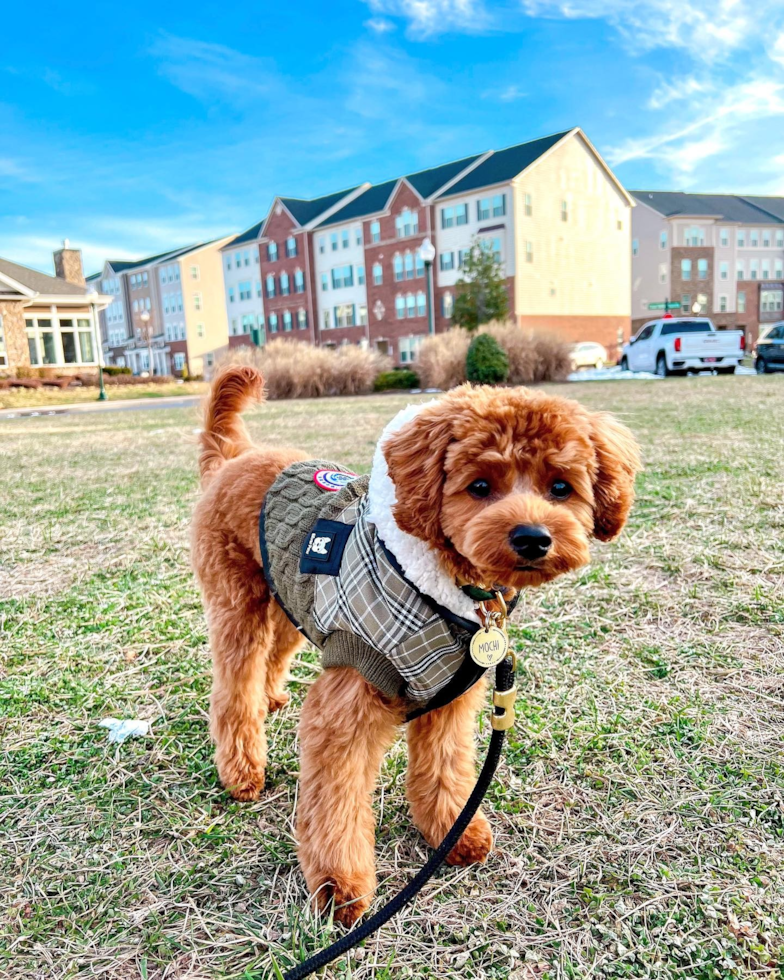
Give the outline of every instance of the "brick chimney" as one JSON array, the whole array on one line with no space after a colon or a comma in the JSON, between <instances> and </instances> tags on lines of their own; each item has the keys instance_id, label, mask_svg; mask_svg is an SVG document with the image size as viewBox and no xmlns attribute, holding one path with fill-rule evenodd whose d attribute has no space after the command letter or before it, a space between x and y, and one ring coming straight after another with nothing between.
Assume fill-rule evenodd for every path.
<instances>
[{"instance_id":1,"label":"brick chimney","mask_svg":"<svg viewBox=\"0 0 784 980\"><path fill-rule=\"evenodd\" d=\"M85 281L83 270L81 251L77 249L71 249L69 240L65 238L62 248L53 253L54 265L56 276L76 285L85 286Z\"/></svg>"}]
</instances>

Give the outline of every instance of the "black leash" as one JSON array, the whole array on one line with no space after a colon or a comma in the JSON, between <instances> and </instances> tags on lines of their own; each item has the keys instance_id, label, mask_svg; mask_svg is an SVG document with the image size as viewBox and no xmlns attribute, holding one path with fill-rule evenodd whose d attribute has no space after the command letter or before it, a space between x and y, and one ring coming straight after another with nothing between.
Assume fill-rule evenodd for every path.
<instances>
[{"instance_id":1,"label":"black leash","mask_svg":"<svg viewBox=\"0 0 784 980\"><path fill-rule=\"evenodd\" d=\"M491 720L493 728L488 753L475 786L466 804L442 842L416 876L385 906L360 925L326 948L284 974L284 980L301 980L315 972L356 946L386 923L415 897L444 861L463 833L478 809L491 783L500 759L506 731L514 722L513 706L516 693L514 683L515 659L513 655L497 665L493 698L494 710Z\"/></svg>"}]
</instances>

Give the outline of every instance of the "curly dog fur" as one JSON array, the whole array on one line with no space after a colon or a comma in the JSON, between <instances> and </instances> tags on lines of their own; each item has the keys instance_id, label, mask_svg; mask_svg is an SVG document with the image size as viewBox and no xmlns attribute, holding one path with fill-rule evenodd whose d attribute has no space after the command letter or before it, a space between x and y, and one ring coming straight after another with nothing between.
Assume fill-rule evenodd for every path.
<instances>
[{"instance_id":1,"label":"curly dog fur","mask_svg":"<svg viewBox=\"0 0 784 980\"><path fill-rule=\"evenodd\" d=\"M539 391L462 386L429 405L384 444L384 455L398 494L393 517L400 528L428 543L449 575L467 582L505 585L517 589L536 586L588 562L590 537L609 541L621 531L633 501L639 451L630 431L607 414L589 412L578 404ZM308 456L296 450L253 446L239 414L263 393L262 377L253 367L229 366L213 382L201 438L200 468L203 494L195 510L192 528L192 558L207 615L214 670L210 725L221 782L237 800L255 800L264 787L267 752L264 718L287 703L285 688L290 660L305 642L270 594L259 553L258 518L265 495L282 469ZM381 694L351 667L327 669L312 686L304 703L300 725L301 766L297 826L300 860L309 889L322 907L333 899L338 920L349 925L368 908L376 885L372 796L382 759L404 718L405 706ZM486 691L479 683L460 698L411 722L407 727L409 754L407 792L414 822L431 845L438 845L464 804L475 782L474 725ZM493 846L489 822L480 810L449 857L452 864L483 862ZM512 528L533 524L546 527L553 544L542 559L523 564L509 542ZM489 482L491 493L480 500L467 489L477 478ZM556 500L551 492L556 480L569 483L569 497Z\"/></svg>"}]
</instances>

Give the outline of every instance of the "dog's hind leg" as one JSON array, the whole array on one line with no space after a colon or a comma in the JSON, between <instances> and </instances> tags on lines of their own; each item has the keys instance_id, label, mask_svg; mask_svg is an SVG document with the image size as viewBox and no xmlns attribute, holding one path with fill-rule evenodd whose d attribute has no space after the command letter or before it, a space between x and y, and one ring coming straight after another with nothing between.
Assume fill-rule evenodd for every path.
<instances>
[{"instance_id":1,"label":"dog's hind leg","mask_svg":"<svg viewBox=\"0 0 784 980\"><path fill-rule=\"evenodd\" d=\"M485 684L481 681L459 698L444 707L436 709L411 721L407 727L409 754L407 793L415 823L431 846L437 847L446 835L466 802L476 782L474 738L476 715L484 702ZM492 836L487 818L479 810L447 858L447 863L465 865L484 861L492 847Z\"/></svg>"},{"instance_id":2,"label":"dog's hind leg","mask_svg":"<svg viewBox=\"0 0 784 980\"><path fill-rule=\"evenodd\" d=\"M210 718L211 733L216 745L216 762L221 782L238 801L256 799L264 785L267 751L264 727L268 706L266 687L268 658L274 642L274 624L270 614L272 605L268 587L255 560L237 545L225 550L230 560L224 564L218 586L204 599L208 613L210 640L214 666Z\"/></svg>"},{"instance_id":3,"label":"dog's hind leg","mask_svg":"<svg viewBox=\"0 0 784 980\"><path fill-rule=\"evenodd\" d=\"M403 715L353 668L336 666L325 671L311 688L304 703L300 725L301 768L297 823L300 862L310 891L323 909L333 899L336 920L350 926L368 907L376 886L374 850L374 820L371 799L384 753L392 742Z\"/></svg>"},{"instance_id":4,"label":"dog's hind leg","mask_svg":"<svg viewBox=\"0 0 784 980\"><path fill-rule=\"evenodd\" d=\"M290 621L278 604L273 601L270 605L270 615L274 630L274 641L268 657L265 686L269 712L273 712L286 706L289 700L289 694L285 691L290 663L296 653L306 644L306 640Z\"/></svg>"}]
</instances>

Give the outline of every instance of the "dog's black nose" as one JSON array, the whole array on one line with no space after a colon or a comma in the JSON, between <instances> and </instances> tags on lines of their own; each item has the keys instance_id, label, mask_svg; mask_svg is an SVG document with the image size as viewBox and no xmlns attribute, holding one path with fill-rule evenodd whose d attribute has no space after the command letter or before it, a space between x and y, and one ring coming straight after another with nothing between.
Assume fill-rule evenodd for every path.
<instances>
[{"instance_id":1,"label":"dog's black nose","mask_svg":"<svg viewBox=\"0 0 784 980\"><path fill-rule=\"evenodd\" d=\"M510 543L519 556L529 561L535 561L544 557L552 546L552 540L548 532L544 527L537 525L519 525L513 529L510 535Z\"/></svg>"}]
</instances>

